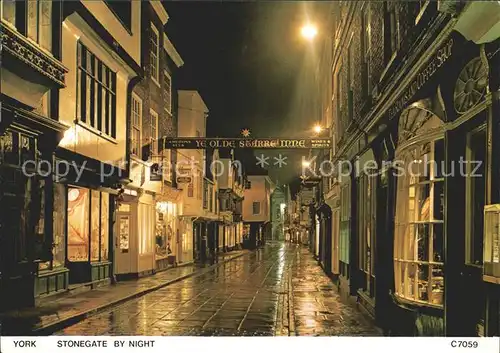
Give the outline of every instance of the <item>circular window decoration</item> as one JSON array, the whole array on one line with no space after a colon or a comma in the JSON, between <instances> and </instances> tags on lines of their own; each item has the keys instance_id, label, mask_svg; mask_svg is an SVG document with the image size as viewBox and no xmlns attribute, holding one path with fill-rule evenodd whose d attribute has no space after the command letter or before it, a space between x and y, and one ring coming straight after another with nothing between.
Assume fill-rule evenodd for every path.
<instances>
[{"instance_id":1,"label":"circular window decoration","mask_svg":"<svg viewBox=\"0 0 500 353\"><path fill-rule=\"evenodd\" d=\"M454 105L455 109L458 113L463 114L476 105L483 99L486 92L487 84L488 83L487 70L480 57L478 57L473 59L464 67L460 73L455 86L454 95Z\"/></svg>"}]
</instances>

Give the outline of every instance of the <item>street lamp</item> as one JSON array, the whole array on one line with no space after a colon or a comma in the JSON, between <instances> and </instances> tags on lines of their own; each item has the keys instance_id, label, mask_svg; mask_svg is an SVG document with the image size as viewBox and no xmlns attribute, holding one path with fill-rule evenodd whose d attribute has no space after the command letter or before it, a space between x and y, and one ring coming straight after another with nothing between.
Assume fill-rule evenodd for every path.
<instances>
[{"instance_id":1,"label":"street lamp","mask_svg":"<svg viewBox=\"0 0 500 353\"><path fill-rule=\"evenodd\" d=\"M321 125L317 124L313 127L313 131L317 134L320 134L321 133L323 129Z\"/></svg>"},{"instance_id":2,"label":"street lamp","mask_svg":"<svg viewBox=\"0 0 500 353\"><path fill-rule=\"evenodd\" d=\"M310 24L307 24L302 27L301 32L302 36L306 39L311 41L312 40L315 38L318 32L316 27L314 25Z\"/></svg>"}]
</instances>

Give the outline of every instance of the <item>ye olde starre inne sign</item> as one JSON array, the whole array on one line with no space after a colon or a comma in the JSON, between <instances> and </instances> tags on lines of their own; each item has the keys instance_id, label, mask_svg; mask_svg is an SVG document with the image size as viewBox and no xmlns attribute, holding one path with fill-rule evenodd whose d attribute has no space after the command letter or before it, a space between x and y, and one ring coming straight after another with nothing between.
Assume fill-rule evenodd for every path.
<instances>
[{"instance_id":1,"label":"ye olde starre inne sign","mask_svg":"<svg viewBox=\"0 0 500 353\"><path fill-rule=\"evenodd\" d=\"M164 145L166 149L195 149L218 148L245 149L329 149L331 146L331 140L327 138L299 139L267 138L166 138Z\"/></svg>"}]
</instances>

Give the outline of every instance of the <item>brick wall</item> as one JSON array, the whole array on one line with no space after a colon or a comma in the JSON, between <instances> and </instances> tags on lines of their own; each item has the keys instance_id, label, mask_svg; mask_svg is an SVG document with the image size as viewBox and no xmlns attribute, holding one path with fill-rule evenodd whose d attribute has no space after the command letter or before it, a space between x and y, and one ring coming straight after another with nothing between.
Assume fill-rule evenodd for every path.
<instances>
[{"instance_id":1,"label":"brick wall","mask_svg":"<svg viewBox=\"0 0 500 353\"><path fill-rule=\"evenodd\" d=\"M336 140L339 145L337 149L346 141L351 130L345 133L351 123L348 112L348 89L347 85L349 45L352 46L353 81L351 86L353 90L353 101L352 106L353 116L358 122L362 120L373 102L372 96L367 99L363 96L364 86L362 71L363 60L362 53L362 14L368 7L371 11L370 34L370 72L369 77L372 88L376 87L379 94L385 88L381 86L380 80L389 62L385 54L384 24L385 10L396 9L397 15L400 41L415 41L420 35L415 24L417 16L420 11L420 2L393 2L371 1L369 2L341 2L332 8L335 13L332 20L333 26L331 40L334 44L332 63L327 71L324 64L322 75L328 75L329 80L323 84L323 89L335 95L332 105L331 96L325 95L325 101L324 106L331 106L333 114L333 125L335 126ZM335 77L340 68L343 85L341 91L341 110L337 111L337 100L336 91L339 85ZM436 5L431 2L425 11L434 11L430 8ZM389 68L397 67L398 63L393 63ZM411 45L405 45L404 48L411 48ZM389 74L385 74L386 81Z\"/></svg>"},{"instance_id":2,"label":"brick wall","mask_svg":"<svg viewBox=\"0 0 500 353\"><path fill-rule=\"evenodd\" d=\"M138 95L142 102L142 142L144 146L149 143L151 136L151 124L150 109L153 109L158 115L158 132L159 136L169 136L173 137L177 135L177 105L176 72L176 66L163 47L164 32L163 25L148 1L143 3L143 22L142 59L145 77L135 86L133 92ZM159 32L159 41L160 45L159 54L159 86L151 77L151 60L150 53L152 29L150 25L151 21ZM165 87L164 71L168 72L171 78L172 109L170 114L165 110L167 93ZM172 156L175 162L175 153Z\"/></svg>"}]
</instances>

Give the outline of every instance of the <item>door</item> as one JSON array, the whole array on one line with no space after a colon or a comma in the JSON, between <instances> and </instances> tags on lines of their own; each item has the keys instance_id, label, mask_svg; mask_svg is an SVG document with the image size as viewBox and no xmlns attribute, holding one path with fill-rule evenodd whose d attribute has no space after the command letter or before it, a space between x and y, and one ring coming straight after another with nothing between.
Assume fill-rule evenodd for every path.
<instances>
[{"instance_id":1,"label":"door","mask_svg":"<svg viewBox=\"0 0 500 353\"><path fill-rule=\"evenodd\" d=\"M114 233L115 235L115 262L114 266L115 270L115 274L127 274L132 272L131 263L132 263L131 252L131 244L132 216L132 204L125 203L120 205L117 211Z\"/></svg>"},{"instance_id":2,"label":"door","mask_svg":"<svg viewBox=\"0 0 500 353\"><path fill-rule=\"evenodd\" d=\"M472 131L467 135L466 158L469 163L467 163L465 204L470 206L466 208L465 233L465 262L463 270L462 281L464 304L464 314L471 322L463 325L470 327L470 334L476 333L480 334L484 329L486 297L486 288L482 278L483 250L483 241L484 221L483 213L486 200L486 180L487 136L485 123Z\"/></svg>"}]
</instances>

